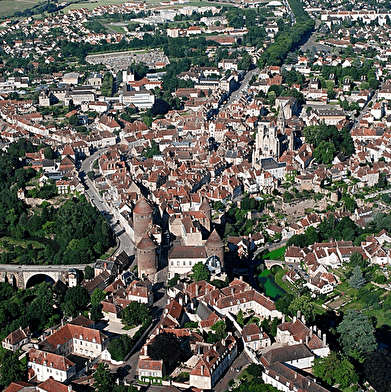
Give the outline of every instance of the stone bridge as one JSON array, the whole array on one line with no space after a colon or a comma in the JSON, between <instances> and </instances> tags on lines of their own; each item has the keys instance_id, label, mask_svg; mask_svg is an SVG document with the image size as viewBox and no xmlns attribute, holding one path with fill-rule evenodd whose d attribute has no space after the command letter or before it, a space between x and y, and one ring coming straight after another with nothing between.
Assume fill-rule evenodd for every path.
<instances>
[{"instance_id":1,"label":"stone bridge","mask_svg":"<svg viewBox=\"0 0 391 392\"><path fill-rule=\"evenodd\" d=\"M0 267L0 282L6 282L19 289L24 289L29 286L33 282L32 278L43 281L49 278L55 282L59 280L63 281L65 284L68 280L68 274L70 270L76 270L80 279L80 272L84 273L84 268L90 264L67 265L8 265L2 264Z\"/></svg>"},{"instance_id":2,"label":"stone bridge","mask_svg":"<svg viewBox=\"0 0 391 392\"><path fill-rule=\"evenodd\" d=\"M275 260L264 260L264 265L265 263L266 268L270 270L273 266L277 266L275 265L282 267L283 269L286 264L285 261Z\"/></svg>"}]
</instances>

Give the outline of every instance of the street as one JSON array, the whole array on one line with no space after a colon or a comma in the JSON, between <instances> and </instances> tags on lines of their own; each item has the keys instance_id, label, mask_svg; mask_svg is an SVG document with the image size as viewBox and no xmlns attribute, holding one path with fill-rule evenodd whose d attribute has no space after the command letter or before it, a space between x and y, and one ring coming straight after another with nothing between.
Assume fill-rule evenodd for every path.
<instances>
[{"instance_id":1,"label":"street","mask_svg":"<svg viewBox=\"0 0 391 392\"><path fill-rule=\"evenodd\" d=\"M84 160L79 171L84 173L84 180L88 188L85 189L85 195L97 208L105 217L108 221L115 235L119 242L119 246L115 253L119 254L124 251L131 256L134 252L134 243L122 227L113 222L113 214L111 209L101 197L95 187L94 183L87 175L88 172L93 170L93 165L96 159L108 150L105 148L97 151L92 155Z\"/></svg>"}]
</instances>

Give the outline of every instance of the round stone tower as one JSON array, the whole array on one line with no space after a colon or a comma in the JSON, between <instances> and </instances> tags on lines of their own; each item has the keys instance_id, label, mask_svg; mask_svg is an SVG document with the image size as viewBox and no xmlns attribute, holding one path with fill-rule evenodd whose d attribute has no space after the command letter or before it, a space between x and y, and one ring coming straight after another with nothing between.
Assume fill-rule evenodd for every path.
<instances>
[{"instance_id":1,"label":"round stone tower","mask_svg":"<svg viewBox=\"0 0 391 392\"><path fill-rule=\"evenodd\" d=\"M224 243L215 229L214 229L205 244L206 251L207 257L216 256L218 257L221 263L221 267L223 271L224 269L224 250L225 246Z\"/></svg>"},{"instance_id":2,"label":"round stone tower","mask_svg":"<svg viewBox=\"0 0 391 392\"><path fill-rule=\"evenodd\" d=\"M144 275L146 276L157 273L158 265L157 250L158 246L151 238L148 233L145 233L140 241L136 247L136 253L138 269L138 275L140 279Z\"/></svg>"},{"instance_id":3,"label":"round stone tower","mask_svg":"<svg viewBox=\"0 0 391 392\"><path fill-rule=\"evenodd\" d=\"M152 225L153 211L151 207L145 199L146 198L141 198L136 204L133 212L134 234L134 243L137 245L140 241L145 233L150 229Z\"/></svg>"}]
</instances>

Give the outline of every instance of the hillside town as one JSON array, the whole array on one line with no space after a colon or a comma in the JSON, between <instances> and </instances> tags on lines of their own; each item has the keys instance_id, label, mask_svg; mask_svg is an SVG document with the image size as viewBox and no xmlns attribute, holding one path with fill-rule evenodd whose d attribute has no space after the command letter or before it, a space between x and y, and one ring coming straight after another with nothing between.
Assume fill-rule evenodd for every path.
<instances>
[{"instance_id":1,"label":"hillside town","mask_svg":"<svg viewBox=\"0 0 391 392\"><path fill-rule=\"evenodd\" d=\"M0 387L6 391L92 391L106 392L163 391L260 391L265 392L390 391L391 325L391 141L390 4L307 1L268 1L242 0L198 2L180 1L111 3L93 2L41 4L0 17L0 302Z\"/></svg>"}]
</instances>

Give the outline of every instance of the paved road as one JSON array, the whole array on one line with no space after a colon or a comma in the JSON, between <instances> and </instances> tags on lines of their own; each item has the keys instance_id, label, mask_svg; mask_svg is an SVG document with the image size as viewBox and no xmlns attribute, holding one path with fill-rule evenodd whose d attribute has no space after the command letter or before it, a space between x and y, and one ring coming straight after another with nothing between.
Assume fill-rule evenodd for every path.
<instances>
[{"instance_id":1,"label":"paved road","mask_svg":"<svg viewBox=\"0 0 391 392\"><path fill-rule=\"evenodd\" d=\"M240 365L243 369L243 367L251 363L250 359L244 351L242 351L242 352L235 360L223 377L214 388L214 392L223 392L228 391L229 385L228 387L228 382L232 379L234 379L238 377L240 373L237 369Z\"/></svg>"},{"instance_id":2,"label":"paved road","mask_svg":"<svg viewBox=\"0 0 391 392\"><path fill-rule=\"evenodd\" d=\"M257 75L258 75L260 71L261 70L257 67L247 72L247 73L243 79L240 86L237 90L232 93L227 103L224 107L225 107L231 104L240 98L243 91L247 91L249 86L249 81L251 80L252 76Z\"/></svg>"},{"instance_id":3,"label":"paved road","mask_svg":"<svg viewBox=\"0 0 391 392\"><path fill-rule=\"evenodd\" d=\"M97 151L92 155L84 160L81 166L80 173L84 172L84 176L85 182L88 188L85 192L86 197L102 212L108 221L115 235L119 242L119 246L116 252L118 254L124 251L129 255L134 254L134 244L130 237L120 225L115 222L112 214L113 212L105 200L102 199L93 182L88 178L87 173L93 169L93 165L96 159L108 150L104 148Z\"/></svg>"}]
</instances>

